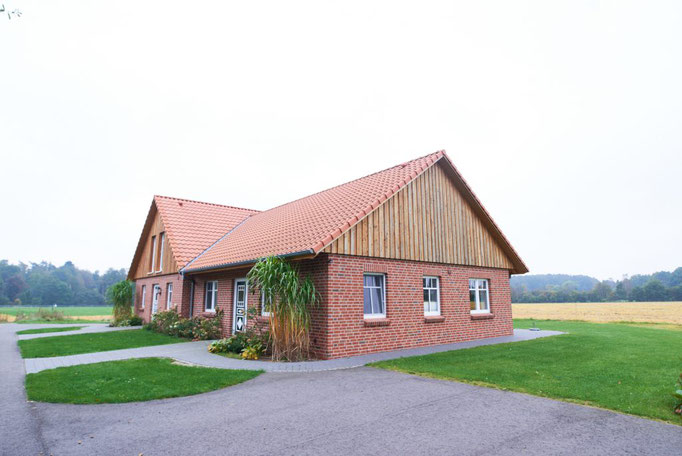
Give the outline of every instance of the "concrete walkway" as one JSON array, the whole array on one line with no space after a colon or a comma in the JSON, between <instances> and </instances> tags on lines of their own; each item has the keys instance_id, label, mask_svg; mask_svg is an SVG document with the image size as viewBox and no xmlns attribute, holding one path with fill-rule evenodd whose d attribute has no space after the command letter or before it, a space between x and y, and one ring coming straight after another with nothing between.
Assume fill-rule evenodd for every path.
<instances>
[{"instance_id":1,"label":"concrete walkway","mask_svg":"<svg viewBox=\"0 0 682 456\"><path fill-rule=\"evenodd\" d=\"M139 329L141 327L109 327L108 324L76 324L72 325L62 324L20 324L16 330L19 331L32 329L53 328L75 326L83 327L79 330L48 333L17 335L19 340L24 340L56 336L62 336L78 334L106 332L135 329Z\"/></svg>"},{"instance_id":2,"label":"concrete walkway","mask_svg":"<svg viewBox=\"0 0 682 456\"><path fill-rule=\"evenodd\" d=\"M18 349L16 341L16 328L24 325L2 324L0 328L0 388L0 455L28 455L49 454L43 443L40 429L35 416L35 405L27 402L24 384L24 364Z\"/></svg>"},{"instance_id":3,"label":"concrete walkway","mask_svg":"<svg viewBox=\"0 0 682 456\"><path fill-rule=\"evenodd\" d=\"M296 362L249 361L229 358L209 353L207 349L210 341L202 341L127 349L50 358L34 358L25 360L27 374L60 367L135 358L156 357L167 357L184 362L203 366L230 369L263 370L267 372L311 372L353 368L377 361L463 349L479 346L523 341L562 334L557 331L533 331L522 329L515 329L514 335L457 343L392 351L331 360Z\"/></svg>"}]
</instances>

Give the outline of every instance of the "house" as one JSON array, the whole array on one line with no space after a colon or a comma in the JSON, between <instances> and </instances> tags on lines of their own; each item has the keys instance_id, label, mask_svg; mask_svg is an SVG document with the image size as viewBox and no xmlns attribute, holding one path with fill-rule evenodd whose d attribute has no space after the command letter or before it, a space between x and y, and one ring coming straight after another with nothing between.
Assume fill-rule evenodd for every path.
<instances>
[{"instance_id":1,"label":"house","mask_svg":"<svg viewBox=\"0 0 682 456\"><path fill-rule=\"evenodd\" d=\"M276 254L297 263L302 274L312 277L322 301L312 314L311 346L315 356L326 359L411 347L448 343L513 334L509 276L529 271L443 150L370 175L262 212L248 209L159 196L154 196L130 269L129 278L136 283L135 312L147 322L157 310L176 309L182 316L210 315L220 308L224 311L222 327L226 336L268 317L261 298L250 289L245 275L258 259ZM246 310L254 308L257 316L251 318Z\"/></svg>"}]
</instances>

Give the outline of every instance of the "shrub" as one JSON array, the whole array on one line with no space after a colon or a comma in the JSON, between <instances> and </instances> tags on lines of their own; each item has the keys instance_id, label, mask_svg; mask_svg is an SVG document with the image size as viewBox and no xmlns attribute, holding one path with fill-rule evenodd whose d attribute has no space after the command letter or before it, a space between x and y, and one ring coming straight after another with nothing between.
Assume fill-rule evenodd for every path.
<instances>
[{"instance_id":1,"label":"shrub","mask_svg":"<svg viewBox=\"0 0 682 456\"><path fill-rule=\"evenodd\" d=\"M154 315L150 324L152 330L162 333L172 335L177 335L173 333L173 329L175 325L180 319L179 315L173 310L159 312Z\"/></svg>"},{"instance_id":2,"label":"shrub","mask_svg":"<svg viewBox=\"0 0 682 456\"><path fill-rule=\"evenodd\" d=\"M269 322L271 349L273 359L293 361L307 359L310 355L310 335L311 309L319 305L319 295L311 279L307 277L302 279L297 268L289 262L277 257L268 257L255 264L247 275L252 289L258 292L267 299L270 304L270 313Z\"/></svg>"},{"instance_id":3,"label":"shrub","mask_svg":"<svg viewBox=\"0 0 682 456\"><path fill-rule=\"evenodd\" d=\"M150 324L145 325L145 329L177 337L190 338L194 340L207 340L219 338L221 333L221 322L223 314L223 310L218 310L214 316L209 318L203 317L184 318L179 316L175 310L171 310L155 313Z\"/></svg>"},{"instance_id":4,"label":"shrub","mask_svg":"<svg viewBox=\"0 0 682 456\"><path fill-rule=\"evenodd\" d=\"M220 309L213 318L200 318L199 323L195 329L194 327L194 339L205 340L218 339L221 334L221 322L223 313Z\"/></svg>"},{"instance_id":5,"label":"shrub","mask_svg":"<svg viewBox=\"0 0 682 456\"><path fill-rule=\"evenodd\" d=\"M230 337L213 342L208 348L209 352L214 353L233 353L240 354L245 359L257 359L266 353L269 342L269 333L256 331L251 328L245 331L237 333Z\"/></svg>"},{"instance_id":6,"label":"shrub","mask_svg":"<svg viewBox=\"0 0 682 456\"><path fill-rule=\"evenodd\" d=\"M135 326L139 326L143 325L143 321L141 317L137 316L133 316L129 319L117 321L114 321L109 324L110 327L118 327Z\"/></svg>"},{"instance_id":7,"label":"shrub","mask_svg":"<svg viewBox=\"0 0 682 456\"><path fill-rule=\"evenodd\" d=\"M15 317L15 321L30 320L62 321L66 319L63 313L59 311L40 308L37 312L33 313L27 313L22 311L18 312Z\"/></svg>"},{"instance_id":8,"label":"shrub","mask_svg":"<svg viewBox=\"0 0 682 456\"><path fill-rule=\"evenodd\" d=\"M114 323L118 323L131 318L132 314L133 283L127 280L123 280L108 287L106 291L107 301L113 305L113 311Z\"/></svg>"}]
</instances>

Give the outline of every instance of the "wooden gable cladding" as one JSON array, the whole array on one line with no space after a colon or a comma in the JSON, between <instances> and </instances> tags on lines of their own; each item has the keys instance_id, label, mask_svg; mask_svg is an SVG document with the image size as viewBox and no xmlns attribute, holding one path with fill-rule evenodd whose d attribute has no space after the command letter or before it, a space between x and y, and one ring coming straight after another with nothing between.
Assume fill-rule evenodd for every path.
<instances>
[{"instance_id":1,"label":"wooden gable cladding","mask_svg":"<svg viewBox=\"0 0 682 456\"><path fill-rule=\"evenodd\" d=\"M144 240L142 249L136 264L134 268L134 272L131 276L131 280L149 277L151 276L169 274L178 272L178 268L175 260L166 233L162 247L160 242L161 234L166 232L166 230L159 212L153 204L150 215L152 218L143 234ZM152 236L157 243L156 262L152 271ZM159 255L161 255L161 272L158 267Z\"/></svg>"},{"instance_id":2,"label":"wooden gable cladding","mask_svg":"<svg viewBox=\"0 0 682 456\"><path fill-rule=\"evenodd\" d=\"M472 207L462 195L440 163L436 163L326 247L323 252L353 255L477 266L500 268L514 270L513 264Z\"/></svg>"}]
</instances>

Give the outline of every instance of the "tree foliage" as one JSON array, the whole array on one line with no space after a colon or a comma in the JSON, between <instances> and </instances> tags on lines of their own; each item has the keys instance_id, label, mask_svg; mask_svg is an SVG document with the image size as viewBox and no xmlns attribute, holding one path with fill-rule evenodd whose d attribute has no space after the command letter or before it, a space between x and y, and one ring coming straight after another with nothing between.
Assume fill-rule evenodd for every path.
<instances>
[{"instance_id":1,"label":"tree foliage","mask_svg":"<svg viewBox=\"0 0 682 456\"><path fill-rule=\"evenodd\" d=\"M106 290L107 299L113 306L113 311L114 323L118 323L125 320L129 320L132 316L132 303L134 291L133 292L134 284L127 280L123 280L111 286Z\"/></svg>"},{"instance_id":2,"label":"tree foliage","mask_svg":"<svg viewBox=\"0 0 682 456\"><path fill-rule=\"evenodd\" d=\"M682 266L672 272L662 271L647 275L636 275L629 278L627 276L618 281L608 280L600 281L594 278L586 276L554 275L522 276L511 278L512 302L522 303L561 302L597 302L620 301L682 301Z\"/></svg>"},{"instance_id":3,"label":"tree foliage","mask_svg":"<svg viewBox=\"0 0 682 456\"><path fill-rule=\"evenodd\" d=\"M271 338L273 359L280 360L284 359L292 361L309 358L310 353L310 338L311 309L319 303L319 297L312 280L308 277L301 279L298 270L290 263L278 257L268 257L255 264L248 274L250 286L264 296L269 309L270 334Z\"/></svg>"},{"instance_id":4,"label":"tree foliage","mask_svg":"<svg viewBox=\"0 0 682 456\"><path fill-rule=\"evenodd\" d=\"M107 288L115 283L125 279L127 272L123 269L109 269L101 276L98 271L92 272L77 268L70 260L60 267L44 262L27 265L23 263L11 264L6 260L0 260L0 304L16 304L50 306L56 304L60 306L82 306L105 305L105 295Z\"/></svg>"}]
</instances>

